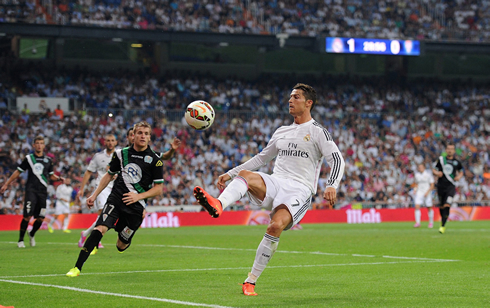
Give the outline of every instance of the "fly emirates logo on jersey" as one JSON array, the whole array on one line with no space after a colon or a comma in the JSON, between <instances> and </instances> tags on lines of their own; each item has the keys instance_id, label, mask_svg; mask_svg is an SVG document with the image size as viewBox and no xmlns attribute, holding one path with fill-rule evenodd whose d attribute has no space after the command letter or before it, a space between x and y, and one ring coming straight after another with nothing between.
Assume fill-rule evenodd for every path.
<instances>
[{"instance_id":1,"label":"fly emirates logo on jersey","mask_svg":"<svg viewBox=\"0 0 490 308\"><path fill-rule=\"evenodd\" d=\"M289 142L288 145L287 149L283 149L279 148L278 155L279 156L291 156L296 157L309 158L309 156L308 152L298 149L298 144Z\"/></svg>"}]
</instances>

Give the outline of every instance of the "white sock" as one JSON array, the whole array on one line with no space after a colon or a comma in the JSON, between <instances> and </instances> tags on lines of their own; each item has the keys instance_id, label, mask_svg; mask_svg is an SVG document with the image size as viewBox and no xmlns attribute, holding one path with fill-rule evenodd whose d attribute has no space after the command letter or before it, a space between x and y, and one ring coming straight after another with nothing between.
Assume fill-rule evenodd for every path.
<instances>
[{"instance_id":1,"label":"white sock","mask_svg":"<svg viewBox=\"0 0 490 308\"><path fill-rule=\"evenodd\" d=\"M222 204L223 210L228 206L233 203L241 199L245 194L248 190L248 184L246 180L241 176L237 176L225 189L218 198Z\"/></svg>"},{"instance_id":2,"label":"white sock","mask_svg":"<svg viewBox=\"0 0 490 308\"><path fill-rule=\"evenodd\" d=\"M49 227L52 227L54 222L56 219L54 218L52 218L48 224Z\"/></svg>"},{"instance_id":3,"label":"white sock","mask_svg":"<svg viewBox=\"0 0 490 308\"><path fill-rule=\"evenodd\" d=\"M417 224L420 224L421 218L421 213L420 209L415 209L415 220Z\"/></svg>"},{"instance_id":4,"label":"white sock","mask_svg":"<svg viewBox=\"0 0 490 308\"><path fill-rule=\"evenodd\" d=\"M434 213L432 207L428 210L429 223L433 224L434 217Z\"/></svg>"},{"instance_id":5,"label":"white sock","mask_svg":"<svg viewBox=\"0 0 490 308\"><path fill-rule=\"evenodd\" d=\"M96 225L96 223L97 219L87 230L83 231L83 235L84 237L88 237L91 233L95 227Z\"/></svg>"},{"instance_id":6,"label":"white sock","mask_svg":"<svg viewBox=\"0 0 490 308\"><path fill-rule=\"evenodd\" d=\"M69 219L69 215L68 215L64 218L63 229L63 230L67 230L68 229Z\"/></svg>"},{"instance_id":7,"label":"white sock","mask_svg":"<svg viewBox=\"0 0 490 308\"><path fill-rule=\"evenodd\" d=\"M266 233L258 247L255 258L251 273L249 275L245 281L251 283L255 283L267 265L270 260L277 249L279 238L270 235Z\"/></svg>"}]
</instances>

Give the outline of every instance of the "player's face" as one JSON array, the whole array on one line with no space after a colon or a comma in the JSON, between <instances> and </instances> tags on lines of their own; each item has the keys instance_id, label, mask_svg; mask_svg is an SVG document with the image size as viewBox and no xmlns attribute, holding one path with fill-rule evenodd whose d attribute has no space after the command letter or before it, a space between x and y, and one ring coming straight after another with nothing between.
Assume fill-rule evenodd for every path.
<instances>
[{"instance_id":1,"label":"player's face","mask_svg":"<svg viewBox=\"0 0 490 308\"><path fill-rule=\"evenodd\" d=\"M425 168L426 167L422 164L419 164L418 166L418 170L420 173L424 172Z\"/></svg>"},{"instance_id":2,"label":"player's face","mask_svg":"<svg viewBox=\"0 0 490 308\"><path fill-rule=\"evenodd\" d=\"M303 114L307 108L306 107L306 99L304 95L303 94L303 90L299 89L293 89L293 90L290 95L289 104L289 113L294 116L299 116Z\"/></svg>"},{"instance_id":3,"label":"player's face","mask_svg":"<svg viewBox=\"0 0 490 308\"><path fill-rule=\"evenodd\" d=\"M105 139L105 143L106 149L110 152L112 152L116 146L117 144L117 142L114 136L107 136Z\"/></svg>"},{"instance_id":4,"label":"player's face","mask_svg":"<svg viewBox=\"0 0 490 308\"><path fill-rule=\"evenodd\" d=\"M150 128L146 127L138 127L135 132L134 137L134 144L138 146L139 147L145 147L149 144L150 140L151 134Z\"/></svg>"},{"instance_id":5,"label":"player's face","mask_svg":"<svg viewBox=\"0 0 490 308\"><path fill-rule=\"evenodd\" d=\"M67 177L64 182L64 184L69 185L71 184L71 179Z\"/></svg>"},{"instance_id":6,"label":"player's face","mask_svg":"<svg viewBox=\"0 0 490 308\"><path fill-rule=\"evenodd\" d=\"M130 145L134 143L134 130L131 130L127 136L128 145L129 143Z\"/></svg>"},{"instance_id":7,"label":"player's face","mask_svg":"<svg viewBox=\"0 0 490 308\"><path fill-rule=\"evenodd\" d=\"M33 145L33 146L35 153L42 153L44 151L45 145L44 140L37 140Z\"/></svg>"},{"instance_id":8,"label":"player's face","mask_svg":"<svg viewBox=\"0 0 490 308\"><path fill-rule=\"evenodd\" d=\"M450 145L446 147L446 152L448 157L452 157L455 153L455 149L454 145Z\"/></svg>"}]
</instances>

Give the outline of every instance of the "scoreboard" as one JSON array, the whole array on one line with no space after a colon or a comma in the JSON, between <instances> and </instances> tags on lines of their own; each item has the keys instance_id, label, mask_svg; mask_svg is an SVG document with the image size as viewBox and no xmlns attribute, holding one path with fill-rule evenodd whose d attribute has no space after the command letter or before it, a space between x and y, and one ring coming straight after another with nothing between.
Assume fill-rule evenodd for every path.
<instances>
[{"instance_id":1,"label":"scoreboard","mask_svg":"<svg viewBox=\"0 0 490 308\"><path fill-rule=\"evenodd\" d=\"M326 53L353 54L365 54L388 55L416 56L420 56L420 41L412 40L397 40L375 39L356 38L330 37L326 37Z\"/></svg>"}]
</instances>

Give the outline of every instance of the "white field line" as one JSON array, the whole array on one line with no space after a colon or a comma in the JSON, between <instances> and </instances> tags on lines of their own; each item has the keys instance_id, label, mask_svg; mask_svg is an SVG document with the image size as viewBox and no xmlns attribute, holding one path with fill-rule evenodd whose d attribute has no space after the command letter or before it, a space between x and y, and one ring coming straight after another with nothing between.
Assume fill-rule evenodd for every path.
<instances>
[{"instance_id":1,"label":"white field line","mask_svg":"<svg viewBox=\"0 0 490 308\"><path fill-rule=\"evenodd\" d=\"M394 264L419 263L453 262L456 260L414 260L412 261L401 261L381 262L359 263L326 264L298 265L272 266L266 267L269 269L294 268L328 267L347 266L377 265ZM230 270L250 270L250 266L246 267L239 267L217 268L208 268L180 269L173 269L151 270L124 271L114 272L97 272L87 273L83 272L81 275L85 276L88 275L111 275L122 274L145 273L181 272L215 271ZM33 278L46 277L65 276L65 274L45 274L43 275L30 275L8 276L0 276L0 281L2 279L21 278Z\"/></svg>"},{"instance_id":2,"label":"white field line","mask_svg":"<svg viewBox=\"0 0 490 308\"><path fill-rule=\"evenodd\" d=\"M393 256L389 256L385 255L381 256L372 255L354 254L332 253L321 252L301 251L289 251L277 250L276 253L303 254L325 255L332 256L342 256L365 257L373 258L375 257L396 259L411 260L435 261L442 262L446 262L461 261L459 260L442 259L424 258L415 257ZM240 251L247 251L256 252L256 249L230 248L215 247L197 246L175 245L151 244L137 244L134 246L153 247L176 248L192 249L211 250ZM44 244L55 245L76 245L76 243L64 243L48 242ZM3 243L16 244L16 242L0 242Z\"/></svg>"},{"instance_id":3,"label":"white field line","mask_svg":"<svg viewBox=\"0 0 490 308\"><path fill-rule=\"evenodd\" d=\"M48 287L68 290L72 291L88 293L104 295L120 297L137 299L155 301L160 302L164 302L183 305L190 306L208 307L217 308L233 308L231 307L199 303L189 302L169 299L141 296L118 293L116 293L99 291L72 287L56 285L48 284L35 283L10 280L0 279L0 282L37 286Z\"/></svg>"}]
</instances>

